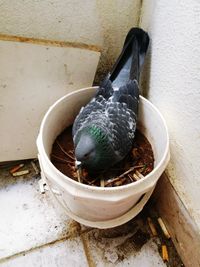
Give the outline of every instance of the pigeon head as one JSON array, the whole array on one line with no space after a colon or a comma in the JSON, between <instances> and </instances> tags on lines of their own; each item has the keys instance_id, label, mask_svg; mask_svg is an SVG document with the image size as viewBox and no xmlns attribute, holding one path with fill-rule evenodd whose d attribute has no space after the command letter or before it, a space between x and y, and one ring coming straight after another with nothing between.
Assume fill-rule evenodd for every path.
<instances>
[{"instance_id":1,"label":"pigeon head","mask_svg":"<svg viewBox=\"0 0 200 267\"><path fill-rule=\"evenodd\" d=\"M77 142L75 142L75 154L77 161L81 162L81 166L82 165L89 169L99 170L104 168L105 163L110 159L108 159L109 153L109 145L108 138L105 132L100 128L99 128L95 125L96 126L92 126L86 127L80 130L77 137Z\"/></svg>"}]
</instances>

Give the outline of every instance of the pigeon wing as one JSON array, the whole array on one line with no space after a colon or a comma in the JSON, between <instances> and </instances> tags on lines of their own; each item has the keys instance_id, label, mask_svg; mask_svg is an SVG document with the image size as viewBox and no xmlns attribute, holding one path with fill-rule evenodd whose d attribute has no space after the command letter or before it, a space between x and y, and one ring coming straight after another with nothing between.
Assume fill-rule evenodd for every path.
<instances>
[{"instance_id":1,"label":"pigeon wing","mask_svg":"<svg viewBox=\"0 0 200 267\"><path fill-rule=\"evenodd\" d=\"M82 107L74 122L72 130L72 132L73 138L79 130L85 125L86 125L97 117L104 112L105 107L105 103L106 101L102 95L99 95L94 98L84 107Z\"/></svg>"}]
</instances>

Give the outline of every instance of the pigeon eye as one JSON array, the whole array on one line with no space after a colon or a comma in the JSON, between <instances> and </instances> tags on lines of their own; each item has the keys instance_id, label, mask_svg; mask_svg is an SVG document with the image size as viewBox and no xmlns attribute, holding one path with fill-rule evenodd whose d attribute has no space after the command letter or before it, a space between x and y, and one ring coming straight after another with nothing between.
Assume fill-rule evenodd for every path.
<instances>
[{"instance_id":1,"label":"pigeon eye","mask_svg":"<svg viewBox=\"0 0 200 267\"><path fill-rule=\"evenodd\" d=\"M84 158L87 158L88 157L90 153L86 153L84 156Z\"/></svg>"}]
</instances>

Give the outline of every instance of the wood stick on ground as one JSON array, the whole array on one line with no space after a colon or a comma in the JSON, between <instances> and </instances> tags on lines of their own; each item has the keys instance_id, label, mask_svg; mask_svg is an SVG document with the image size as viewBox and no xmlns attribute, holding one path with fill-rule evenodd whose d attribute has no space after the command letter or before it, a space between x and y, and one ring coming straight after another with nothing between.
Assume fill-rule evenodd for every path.
<instances>
[{"instance_id":1,"label":"wood stick on ground","mask_svg":"<svg viewBox=\"0 0 200 267\"><path fill-rule=\"evenodd\" d=\"M68 152L66 152L60 144L58 140L56 140L56 142L59 147L63 153L71 159L74 160L74 156L73 158Z\"/></svg>"},{"instance_id":2,"label":"wood stick on ground","mask_svg":"<svg viewBox=\"0 0 200 267\"><path fill-rule=\"evenodd\" d=\"M29 170L25 170L21 171L15 172L11 175L15 176L13 177L25 175L29 173Z\"/></svg>"},{"instance_id":3,"label":"wood stick on ground","mask_svg":"<svg viewBox=\"0 0 200 267\"><path fill-rule=\"evenodd\" d=\"M36 174L39 174L40 172L34 161L32 159L31 164Z\"/></svg>"},{"instance_id":4,"label":"wood stick on ground","mask_svg":"<svg viewBox=\"0 0 200 267\"><path fill-rule=\"evenodd\" d=\"M157 236L157 234L158 236L157 231L153 222L151 218L149 217L148 216L147 220L149 227L153 236Z\"/></svg>"},{"instance_id":5,"label":"wood stick on ground","mask_svg":"<svg viewBox=\"0 0 200 267\"><path fill-rule=\"evenodd\" d=\"M134 181L133 177L129 174L126 176L128 176L131 182L135 182Z\"/></svg>"},{"instance_id":6,"label":"wood stick on ground","mask_svg":"<svg viewBox=\"0 0 200 267\"><path fill-rule=\"evenodd\" d=\"M24 167L24 164L20 164L16 166L11 169L10 172L12 174L16 172L23 167Z\"/></svg>"},{"instance_id":7,"label":"wood stick on ground","mask_svg":"<svg viewBox=\"0 0 200 267\"><path fill-rule=\"evenodd\" d=\"M162 219L159 217L158 220L158 222L163 232L163 233L167 239L170 239L171 237Z\"/></svg>"},{"instance_id":8,"label":"wood stick on ground","mask_svg":"<svg viewBox=\"0 0 200 267\"><path fill-rule=\"evenodd\" d=\"M165 261L169 262L169 257L167 247L166 245L162 245L162 255L163 261Z\"/></svg>"}]
</instances>

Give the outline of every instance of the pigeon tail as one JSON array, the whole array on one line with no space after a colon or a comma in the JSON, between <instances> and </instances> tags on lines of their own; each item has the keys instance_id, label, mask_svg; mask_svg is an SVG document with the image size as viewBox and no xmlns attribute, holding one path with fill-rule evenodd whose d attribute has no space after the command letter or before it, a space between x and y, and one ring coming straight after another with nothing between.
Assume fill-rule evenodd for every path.
<instances>
[{"instance_id":1,"label":"pigeon tail","mask_svg":"<svg viewBox=\"0 0 200 267\"><path fill-rule=\"evenodd\" d=\"M123 49L115 64L114 65L109 77L112 83L113 87L118 87L118 88L124 85L130 80L135 80L139 81L139 75L142 67L149 43L149 37L147 33L143 30L139 28L132 28L128 33L125 40Z\"/></svg>"},{"instance_id":2,"label":"pigeon tail","mask_svg":"<svg viewBox=\"0 0 200 267\"><path fill-rule=\"evenodd\" d=\"M75 155L77 160L78 160L90 170L106 169L115 164L125 157L132 147L136 129L138 113L139 95L139 88L138 83L140 71L144 61L144 57L148 48L149 40L148 34L141 29L137 28L132 28L128 33L121 53L110 73L107 76L100 85L95 96L92 99L84 108L82 108L75 120L73 126L73 138L75 149Z\"/></svg>"}]
</instances>

